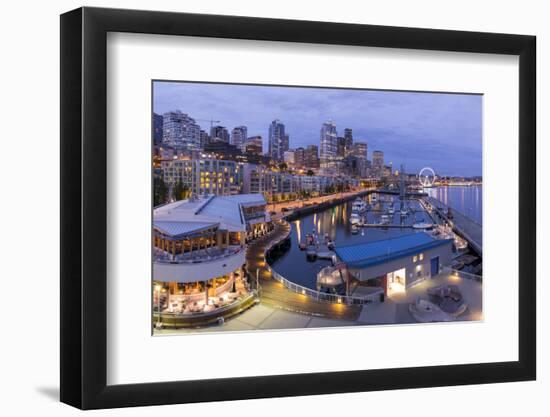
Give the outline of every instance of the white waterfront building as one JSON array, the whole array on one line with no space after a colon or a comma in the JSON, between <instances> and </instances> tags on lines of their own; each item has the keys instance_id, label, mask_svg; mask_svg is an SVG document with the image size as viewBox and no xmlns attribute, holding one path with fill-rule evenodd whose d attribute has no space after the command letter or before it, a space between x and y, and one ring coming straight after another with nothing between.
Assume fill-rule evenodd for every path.
<instances>
[{"instance_id":1,"label":"white waterfront building","mask_svg":"<svg viewBox=\"0 0 550 417\"><path fill-rule=\"evenodd\" d=\"M249 300L252 287L243 270L248 242L267 233L271 228L271 222L266 209L266 202L262 194L243 194L232 196L210 196L180 201L156 207L153 212L153 278L155 285L153 297L156 310L166 314L178 314L180 324L185 324L186 319L196 323L197 319L206 320L227 313L228 308L241 301Z\"/></svg>"}]
</instances>

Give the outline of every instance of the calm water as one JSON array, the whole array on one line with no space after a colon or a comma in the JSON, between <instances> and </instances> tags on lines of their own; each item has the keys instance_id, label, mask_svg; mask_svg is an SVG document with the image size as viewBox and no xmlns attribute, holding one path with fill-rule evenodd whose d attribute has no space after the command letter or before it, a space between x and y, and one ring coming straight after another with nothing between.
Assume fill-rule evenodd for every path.
<instances>
[{"instance_id":1,"label":"calm water","mask_svg":"<svg viewBox=\"0 0 550 417\"><path fill-rule=\"evenodd\" d=\"M324 243L324 236L326 232L337 246L341 246L388 238L405 234L415 233L414 229L409 228L401 229L361 228L358 234L354 235L351 232L351 227L349 223L352 201L324 211L304 217L291 223L292 230L291 235L291 248L280 258L273 263L273 268L289 280L312 289L316 289L316 277L319 270L332 262L325 260L319 260L312 262L306 261L306 251L299 250L299 242L305 241L306 235L314 230L321 237L320 241ZM399 201L397 197L393 197L393 203L390 201L390 197L386 195L387 201L378 201L373 207L373 211L367 213L367 223L380 223L381 212L374 211L387 209L392 203L396 211L393 218L393 224L400 224L411 225L416 222L430 221L429 217L421 210L420 205L417 201L406 201L405 205L414 211L402 220L399 211ZM364 197L365 201L369 202L370 197Z\"/></svg>"},{"instance_id":2,"label":"calm water","mask_svg":"<svg viewBox=\"0 0 550 417\"><path fill-rule=\"evenodd\" d=\"M478 186L461 186L439 187L431 188L426 190L429 195L439 200L452 208L456 209L480 224L482 224L482 185Z\"/></svg>"}]
</instances>

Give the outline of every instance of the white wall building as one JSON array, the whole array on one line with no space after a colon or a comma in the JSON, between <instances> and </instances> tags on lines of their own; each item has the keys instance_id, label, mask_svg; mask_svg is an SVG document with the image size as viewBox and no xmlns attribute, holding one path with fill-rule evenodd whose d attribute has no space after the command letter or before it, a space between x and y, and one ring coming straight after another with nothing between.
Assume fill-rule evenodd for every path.
<instances>
[{"instance_id":1,"label":"white wall building","mask_svg":"<svg viewBox=\"0 0 550 417\"><path fill-rule=\"evenodd\" d=\"M189 151L196 151L200 150L200 127L195 121L195 120L179 110L163 113L163 143L164 143L178 149Z\"/></svg>"},{"instance_id":2,"label":"white wall building","mask_svg":"<svg viewBox=\"0 0 550 417\"><path fill-rule=\"evenodd\" d=\"M173 187L179 179L193 194L198 195L212 194L217 195L229 195L240 194L242 187L242 165L236 162L232 161L212 159L182 160L176 160L162 161L161 166L164 176L164 180L169 186Z\"/></svg>"}]
</instances>

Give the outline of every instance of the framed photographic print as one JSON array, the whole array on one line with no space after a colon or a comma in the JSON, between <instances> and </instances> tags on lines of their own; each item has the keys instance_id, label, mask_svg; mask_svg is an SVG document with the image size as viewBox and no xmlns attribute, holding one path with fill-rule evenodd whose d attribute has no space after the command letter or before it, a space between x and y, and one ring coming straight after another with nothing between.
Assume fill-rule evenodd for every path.
<instances>
[{"instance_id":1,"label":"framed photographic print","mask_svg":"<svg viewBox=\"0 0 550 417\"><path fill-rule=\"evenodd\" d=\"M85 409L533 380L536 376L535 40L532 36L145 11L82 8L61 15L61 266L61 401Z\"/></svg>"}]
</instances>

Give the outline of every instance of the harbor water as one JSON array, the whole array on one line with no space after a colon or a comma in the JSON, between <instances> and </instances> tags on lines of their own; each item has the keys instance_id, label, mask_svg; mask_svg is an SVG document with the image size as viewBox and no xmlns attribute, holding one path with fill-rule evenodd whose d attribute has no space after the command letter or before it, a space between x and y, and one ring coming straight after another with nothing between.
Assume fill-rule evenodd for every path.
<instances>
[{"instance_id":1,"label":"harbor water","mask_svg":"<svg viewBox=\"0 0 550 417\"><path fill-rule=\"evenodd\" d=\"M338 246L342 246L384 239L419 232L411 227L415 223L432 222L417 200L406 200L404 204L409 213L405 216L400 215L400 202L398 196L377 194L377 201L373 202L371 194L363 199L371 205L371 210L365 213L365 219L368 224L380 224L381 217L392 204L395 210L391 220L391 225L403 225L403 228L362 227L357 234L352 234L352 230L349 220L352 210L352 202L347 202L325 210L301 218L291 222L291 244L290 249L274 262L272 266L276 271L286 278L295 283L312 289L316 289L317 272L324 267L332 263L328 260L318 260L311 262L306 260L306 252L299 249L299 242L305 242L307 234L315 233L318 237L320 242L323 243L325 234ZM326 247L319 250L326 251Z\"/></svg>"},{"instance_id":2,"label":"harbor water","mask_svg":"<svg viewBox=\"0 0 550 417\"><path fill-rule=\"evenodd\" d=\"M435 198L451 208L456 210L478 223L482 225L482 188L481 184L476 186L450 186L429 188L423 189L431 197Z\"/></svg>"}]
</instances>

